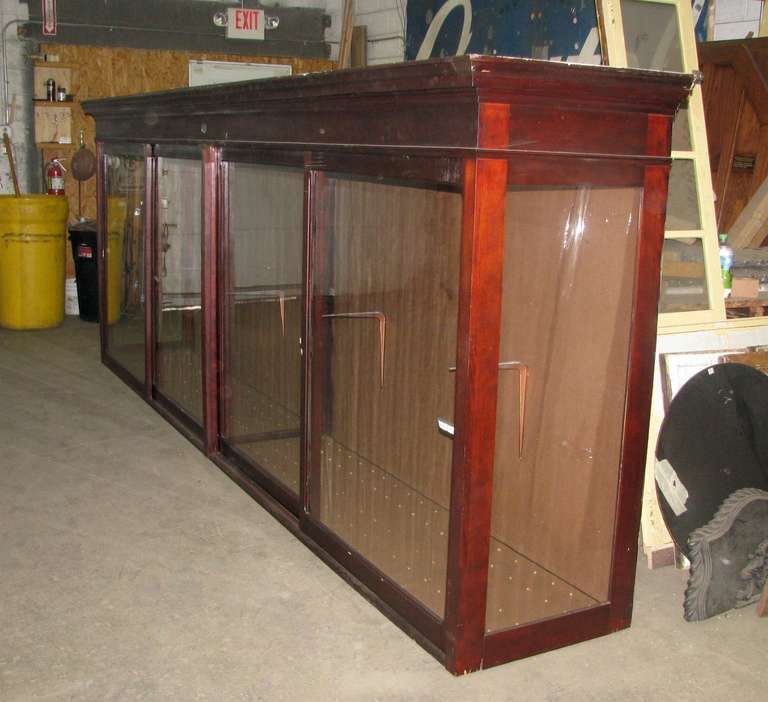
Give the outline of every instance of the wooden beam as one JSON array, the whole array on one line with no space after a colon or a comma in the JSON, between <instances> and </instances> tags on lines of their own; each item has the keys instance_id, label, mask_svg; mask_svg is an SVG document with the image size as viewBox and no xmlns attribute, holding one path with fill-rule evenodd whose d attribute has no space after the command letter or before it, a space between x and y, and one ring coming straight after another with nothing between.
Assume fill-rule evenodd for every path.
<instances>
[{"instance_id":1,"label":"wooden beam","mask_svg":"<svg viewBox=\"0 0 768 702\"><path fill-rule=\"evenodd\" d=\"M716 179L713 185L716 198L717 230L718 234L722 229L722 223L726 207L726 199L738 134L745 101L745 92L743 88L739 92L737 103L729 115L727 128L722 129L725 133L718 160Z\"/></svg>"},{"instance_id":2,"label":"wooden beam","mask_svg":"<svg viewBox=\"0 0 768 702\"><path fill-rule=\"evenodd\" d=\"M768 5L764 0L762 13L759 26L758 35L760 37L764 37L768 36Z\"/></svg>"},{"instance_id":3,"label":"wooden beam","mask_svg":"<svg viewBox=\"0 0 768 702\"><path fill-rule=\"evenodd\" d=\"M761 124L768 124L768 80L761 69L754 52L746 41L741 47L742 51L739 58L737 70L743 79L746 93Z\"/></svg>"},{"instance_id":4,"label":"wooden beam","mask_svg":"<svg viewBox=\"0 0 768 702\"><path fill-rule=\"evenodd\" d=\"M356 68L367 67L367 26L361 25L353 27L351 49L351 67Z\"/></svg>"},{"instance_id":5,"label":"wooden beam","mask_svg":"<svg viewBox=\"0 0 768 702\"><path fill-rule=\"evenodd\" d=\"M741 248L761 246L768 233L768 179L766 179L752 196L731 227L729 233L729 245Z\"/></svg>"},{"instance_id":6,"label":"wooden beam","mask_svg":"<svg viewBox=\"0 0 768 702\"><path fill-rule=\"evenodd\" d=\"M697 47L700 67L710 64L718 66L731 66L735 72L746 93L746 97L750 101L761 124L768 122L768 80L762 70L756 57L756 52L765 52L768 47L768 38L764 39L750 39L748 45L744 43L747 39L700 43Z\"/></svg>"},{"instance_id":7,"label":"wooden beam","mask_svg":"<svg viewBox=\"0 0 768 702\"><path fill-rule=\"evenodd\" d=\"M340 41L338 65L339 69L349 68L351 65L351 50L354 18L353 5L354 0L346 0L344 9L344 13Z\"/></svg>"}]
</instances>

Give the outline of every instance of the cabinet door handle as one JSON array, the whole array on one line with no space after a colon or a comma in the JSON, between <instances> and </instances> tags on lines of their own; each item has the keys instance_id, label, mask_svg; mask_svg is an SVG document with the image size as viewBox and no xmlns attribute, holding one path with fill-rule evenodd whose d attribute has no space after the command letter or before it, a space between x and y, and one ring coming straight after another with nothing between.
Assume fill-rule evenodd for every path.
<instances>
[{"instance_id":1,"label":"cabinet door handle","mask_svg":"<svg viewBox=\"0 0 768 702\"><path fill-rule=\"evenodd\" d=\"M385 356L386 318L385 313L378 311L369 311L367 312L358 312L338 313L324 314L322 318L370 318L378 320L379 334L380 377L380 387L384 388Z\"/></svg>"},{"instance_id":2,"label":"cabinet door handle","mask_svg":"<svg viewBox=\"0 0 768 702\"><path fill-rule=\"evenodd\" d=\"M438 429L445 434L450 436L454 438L455 432L454 424L445 419L441 417L438 417L437 420Z\"/></svg>"}]
</instances>

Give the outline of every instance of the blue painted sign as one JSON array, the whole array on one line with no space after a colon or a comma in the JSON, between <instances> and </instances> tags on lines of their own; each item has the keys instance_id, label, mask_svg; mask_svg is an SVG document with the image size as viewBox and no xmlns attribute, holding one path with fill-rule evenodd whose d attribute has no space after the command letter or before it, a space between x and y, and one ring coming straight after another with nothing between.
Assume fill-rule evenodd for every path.
<instances>
[{"instance_id":1,"label":"blue painted sign","mask_svg":"<svg viewBox=\"0 0 768 702\"><path fill-rule=\"evenodd\" d=\"M708 40L708 19L710 7L710 0L692 0L692 6L695 29L695 34L696 42L703 42Z\"/></svg>"},{"instance_id":2,"label":"blue painted sign","mask_svg":"<svg viewBox=\"0 0 768 702\"><path fill-rule=\"evenodd\" d=\"M574 60L586 63L600 63L601 59L594 1L586 0L408 0L407 9L406 60L410 60L470 53L538 58L556 60Z\"/></svg>"},{"instance_id":3,"label":"blue painted sign","mask_svg":"<svg viewBox=\"0 0 768 702\"><path fill-rule=\"evenodd\" d=\"M588 0L407 0L406 60L422 59L468 53L527 57L588 63L600 63L601 59L595 2ZM692 0L696 41L707 40L707 20L710 0Z\"/></svg>"}]
</instances>

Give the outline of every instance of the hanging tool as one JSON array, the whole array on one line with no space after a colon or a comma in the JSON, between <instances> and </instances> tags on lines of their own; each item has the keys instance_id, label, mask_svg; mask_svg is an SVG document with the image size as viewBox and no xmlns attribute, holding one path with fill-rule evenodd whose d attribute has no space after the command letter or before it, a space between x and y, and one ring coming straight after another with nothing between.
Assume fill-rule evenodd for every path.
<instances>
[{"instance_id":1,"label":"hanging tool","mask_svg":"<svg viewBox=\"0 0 768 702\"><path fill-rule=\"evenodd\" d=\"M80 129L80 144L78 149L73 156L71 162L71 169L73 177L78 181L78 221L83 221L82 212L82 182L88 180L95 174L96 168L96 159L93 153L85 145L84 129Z\"/></svg>"},{"instance_id":2,"label":"hanging tool","mask_svg":"<svg viewBox=\"0 0 768 702\"><path fill-rule=\"evenodd\" d=\"M14 187L14 193L16 197L20 197L21 193L17 176L13 154L11 141L7 133L3 133L3 141L6 151L8 157L11 174Z\"/></svg>"}]
</instances>

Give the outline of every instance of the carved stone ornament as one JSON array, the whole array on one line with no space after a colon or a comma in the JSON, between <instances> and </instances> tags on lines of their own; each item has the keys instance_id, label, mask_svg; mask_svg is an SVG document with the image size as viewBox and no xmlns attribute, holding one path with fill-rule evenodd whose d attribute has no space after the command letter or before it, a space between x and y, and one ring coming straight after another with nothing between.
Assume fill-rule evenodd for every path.
<instances>
[{"instance_id":1,"label":"carved stone ornament","mask_svg":"<svg viewBox=\"0 0 768 702\"><path fill-rule=\"evenodd\" d=\"M768 492L754 488L746 488L735 491L724 501L711 521L707 524L691 533L688 544L691 563L689 579L685 594L684 616L687 621L700 621L732 609L748 605L758 600L768 577Z\"/></svg>"}]
</instances>

